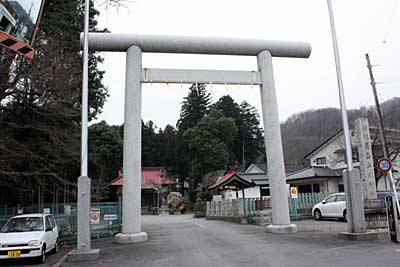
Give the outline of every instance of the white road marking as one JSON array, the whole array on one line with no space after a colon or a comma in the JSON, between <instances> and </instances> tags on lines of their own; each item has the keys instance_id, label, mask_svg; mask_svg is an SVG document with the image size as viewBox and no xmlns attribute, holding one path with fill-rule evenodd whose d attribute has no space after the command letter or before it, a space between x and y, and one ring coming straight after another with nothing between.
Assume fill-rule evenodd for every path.
<instances>
[{"instance_id":1,"label":"white road marking","mask_svg":"<svg viewBox=\"0 0 400 267\"><path fill-rule=\"evenodd\" d=\"M208 228L207 227L198 223L195 222L191 222L194 224L200 227L206 229L204 228Z\"/></svg>"}]
</instances>

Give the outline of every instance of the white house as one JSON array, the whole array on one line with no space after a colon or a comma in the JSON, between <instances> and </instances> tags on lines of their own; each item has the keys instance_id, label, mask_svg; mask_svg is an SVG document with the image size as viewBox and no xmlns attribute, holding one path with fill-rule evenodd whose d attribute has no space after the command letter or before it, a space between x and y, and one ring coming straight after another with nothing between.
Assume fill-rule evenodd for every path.
<instances>
[{"instance_id":1,"label":"white house","mask_svg":"<svg viewBox=\"0 0 400 267\"><path fill-rule=\"evenodd\" d=\"M318 192L323 192L332 193L344 191L342 172L346 167L343 131L340 130L306 155L304 159L310 163L310 167L292 173L287 176L287 183L298 188L299 193ZM395 179L400 180L400 130L388 129L386 132L389 150L393 159L393 172ZM378 129L369 127L372 151L381 151L381 147ZM351 138L353 158L353 165L356 169L360 167L359 157L356 137L351 129ZM378 181L377 191L385 191L390 188L386 180L382 178ZM378 159L373 158L374 165Z\"/></svg>"}]
</instances>

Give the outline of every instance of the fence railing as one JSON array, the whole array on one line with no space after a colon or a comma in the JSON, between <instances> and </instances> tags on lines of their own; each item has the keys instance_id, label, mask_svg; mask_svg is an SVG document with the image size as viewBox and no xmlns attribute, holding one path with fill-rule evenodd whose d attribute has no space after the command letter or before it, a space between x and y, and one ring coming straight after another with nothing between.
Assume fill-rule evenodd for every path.
<instances>
[{"instance_id":1,"label":"fence railing","mask_svg":"<svg viewBox=\"0 0 400 267\"><path fill-rule=\"evenodd\" d=\"M296 220L310 218L312 217L312 208L318 203L331 194L332 193L300 193L297 198L293 198L289 197L288 202L289 200L289 207L290 215L292 220Z\"/></svg>"},{"instance_id":2,"label":"fence railing","mask_svg":"<svg viewBox=\"0 0 400 267\"><path fill-rule=\"evenodd\" d=\"M263 200L252 198L247 198L243 199L236 199L219 201L215 202L216 201L207 202L207 209L206 214L207 218L218 218L230 220L234 217L233 221L250 223L267 222L271 221L271 206L272 208L271 198L263 199ZM288 202L291 219L296 220L304 219L312 217L312 210L313 206L320 202L325 198L331 194L329 193L304 193L302 194L298 194L297 198L288 197Z\"/></svg>"}]
</instances>

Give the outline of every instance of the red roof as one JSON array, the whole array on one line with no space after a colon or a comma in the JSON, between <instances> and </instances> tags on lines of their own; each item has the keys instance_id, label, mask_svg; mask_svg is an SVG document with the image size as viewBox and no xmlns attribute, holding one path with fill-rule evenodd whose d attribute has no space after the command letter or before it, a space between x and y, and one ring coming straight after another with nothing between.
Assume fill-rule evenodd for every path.
<instances>
[{"instance_id":1,"label":"red roof","mask_svg":"<svg viewBox=\"0 0 400 267\"><path fill-rule=\"evenodd\" d=\"M161 185L172 184L176 184L175 180L174 179L167 176L166 175L165 169L162 167L142 167L142 185ZM123 175L122 171L120 171L119 170L118 177L112 180L110 184L110 185L117 186L122 186L123 184Z\"/></svg>"},{"instance_id":2,"label":"red roof","mask_svg":"<svg viewBox=\"0 0 400 267\"><path fill-rule=\"evenodd\" d=\"M208 189L213 189L221 187L233 182L234 181L236 181L246 186L250 186L251 184L251 182L247 181L238 175L237 174L235 171L231 170L230 171L226 173L223 177L219 178L216 183L208 187Z\"/></svg>"},{"instance_id":3,"label":"red roof","mask_svg":"<svg viewBox=\"0 0 400 267\"><path fill-rule=\"evenodd\" d=\"M216 183L210 186L209 185L209 189L213 188L217 188L218 187L222 184L223 184L230 179L237 173L233 172L228 172L228 173L224 175L225 176L219 178L216 182Z\"/></svg>"}]
</instances>

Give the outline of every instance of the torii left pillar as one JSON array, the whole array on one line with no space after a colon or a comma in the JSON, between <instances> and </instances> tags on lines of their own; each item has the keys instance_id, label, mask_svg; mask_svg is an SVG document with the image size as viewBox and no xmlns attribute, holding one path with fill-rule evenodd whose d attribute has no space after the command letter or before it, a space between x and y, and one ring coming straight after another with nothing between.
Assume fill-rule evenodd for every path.
<instances>
[{"instance_id":1,"label":"torii left pillar","mask_svg":"<svg viewBox=\"0 0 400 267\"><path fill-rule=\"evenodd\" d=\"M141 79L142 75L142 51L140 47L136 46L132 46L127 50L126 57L126 72L125 95L125 111L124 134L123 163L124 178L123 183L122 220L122 233L116 234L116 241L123 244L130 243L137 243L147 241L148 237L147 233L141 231L141 117L142 95Z\"/></svg>"}]
</instances>

